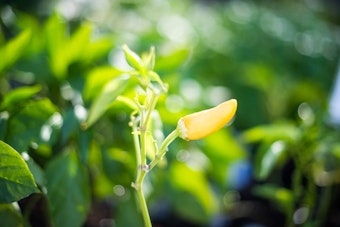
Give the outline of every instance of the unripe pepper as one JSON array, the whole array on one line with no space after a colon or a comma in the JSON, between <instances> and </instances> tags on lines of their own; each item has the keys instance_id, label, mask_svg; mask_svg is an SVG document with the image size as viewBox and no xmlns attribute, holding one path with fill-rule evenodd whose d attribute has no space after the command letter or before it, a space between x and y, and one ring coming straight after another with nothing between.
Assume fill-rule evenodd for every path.
<instances>
[{"instance_id":1,"label":"unripe pepper","mask_svg":"<svg viewBox=\"0 0 340 227\"><path fill-rule=\"evenodd\" d=\"M236 112L237 108L237 99L231 99L220 104L215 107L198 112L184 116L178 121L177 128L179 135L182 139L189 140L197 140L205 137L215 132L220 129L229 122L234 116Z\"/></svg>"}]
</instances>

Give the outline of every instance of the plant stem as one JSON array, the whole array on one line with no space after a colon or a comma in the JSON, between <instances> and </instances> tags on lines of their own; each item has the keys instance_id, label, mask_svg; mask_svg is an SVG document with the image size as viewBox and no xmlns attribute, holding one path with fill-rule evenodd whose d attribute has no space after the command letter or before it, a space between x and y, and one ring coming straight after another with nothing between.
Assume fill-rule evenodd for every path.
<instances>
[{"instance_id":1,"label":"plant stem","mask_svg":"<svg viewBox=\"0 0 340 227\"><path fill-rule=\"evenodd\" d=\"M172 142L178 137L179 133L177 129L176 129L170 133L164 140L162 143L160 148L155 157L151 162L149 165L149 170L151 170L163 157L167 151L169 144Z\"/></svg>"},{"instance_id":2,"label":"plant stem","mask_svg":"<svg viewBox=\"0 0 340 227\"><path fill-rule=\"evenodd\" d=\"M148 101L145 108L145 106L139 110L139 128L137 125L137 121L134 119L132 119L133 125L133 134L136 153L137 169L136 181L132 185L136 190L139 204L144 221L145 227L152 227L152 226L147 206L145 198L142 190L143 186L143 182L144 178L149 170L149 165L147 165L147 133L149 133L149 129L150 125L151 115L155 108L158 96L152 90L151 96Z\"/></svg>"},{"instance_id":3,"label":"plant stem","mask_svg":"<svg viewBox=\"0 0 340 227\"><path fill-rule=\"evenodd\" d=\"M142 190L143 182L145 176L147 172L146 170L141 170L141 173L134 186L135 190L136 188L137 196L138 200L141 211L143 218L145 227L152 227L152 226L148 210L145 198Z\"/></svg>"}]
</instances>

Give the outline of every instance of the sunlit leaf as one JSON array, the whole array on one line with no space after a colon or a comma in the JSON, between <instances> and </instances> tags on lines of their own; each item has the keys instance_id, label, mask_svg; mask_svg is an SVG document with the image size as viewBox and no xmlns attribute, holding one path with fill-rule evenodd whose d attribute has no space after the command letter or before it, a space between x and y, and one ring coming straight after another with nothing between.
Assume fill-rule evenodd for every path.
<instances>
[{"instance_id":1,"label":"sunlit leaf","mask_svg":"<svg viewBox=\"0 0 340 227\"><path fill-rule=\"evenodd\" d=\"M35 192L39 192L39 191L34 181L33 176L25 162L18 152L8 145L2 141L0 141L0 203L8 203L12 202L17 201Z\"/></svg>"},{"instance_id":2,"label":"sunlit leaf","mask_svg":"<svg viewBox=\"0 0 340 227\"><path fill-rule=\"evenodd\" d=\"M286 151L286 143L283 141L276 141L274 142L269 144L269 145L265 144L263 148L263 149L258 150L256 154L255 171L255 176L260 180L265 180L274 168L284 156Z\"/></svg>"},{"instance_id":3,"label":"sunlit leaf","mask_svg":"<svg viewBox=\"0 0 340 227\"><path fill-rule=\"evenodd\" d=\"M55 227L73 227L82 226L90 207L90 200L89 181L86 169L80 163L75 152L69 152L53 159L48 165L46 169L47 189L47 196L53 223Z\"/></svg>"},{"instance_id":4,"label":"sunlit leaf","mask_svg":"<svg viewBox=\"0 0 340 227\"><path fill-rule=\"evenodd\" d=\"M242 135L242 138L247 142L258 142L263 140L268 141L282 140L292 142L297 141L300 137L300 132L298 128L294 125L290 123L280 123L282 124L278 124L264 125L258 126L245 131Z\"/></svg>"},{"instance_id":5,"label":"sunlit leaf","mask_svg":"<svg viewBox=\"0 0 340 227\"><path fill-rule=\"evenodd\" d=\"M89 126L90 126L97 121L99 117L100 117L104 114L107 109L117 97L119 95L123 92L128 82L128 76L122 76L114 79L108 82L95 100L90 109L88 118L86 122L88 127Z\"/></svg>"},{"instance_id":6,"label":"sunlit leaf","mask_svg":"<svg viewBox=\"0 0 340 227\"><path fill-rule=\"evenodd\" d=\"M66 75L69 58L64 53L68 50L65 50L65 44L67 39L66 34L66 25L62 18L55 14L50 17L45 26L45 31L44 31L46 39L47 47L48 52L49 50L50 63L49 61L51 70L58 79L62 79Z\"/></svg>"},{"instance_id":7,"label":"sunlit leaf","mask_svg":"<svg viewBox=\"0 0 340 227\"><path fill-rule=\"evenodd\" d=\"M189 54L189 50L187 49L179 49L181 50L177 50L167 55L160 56L156 59L155 68L154 70L157 72L160 71L175 70L173 69L177 68L184 63L184 61L188 58Z\"/></svg>"},{"instance_id":8,"label":"sunlit leaf","mask_svg":"<svg viewBox=\"0 0 340 227\"><path fill-rule=\"evenodd\" d=\"M30 30L26 30L21 33L16 37L7 43L2 47L0 47L0 73L4 71L7 68L14 64L24 52L23 50L25 49L28 44L30 40L31 35L31 31Z\"/></svg>"},{"instance_id":9,"label":"sunlit leaf","mask_svg":"<svg viewBox=\"0 0 340 227\"><path fill-rule=\"evenodd\" d=\"M92 100L98 96L98 91L101 91L106 84L111 80L123 74L122 73L121 71L115 68L106 66L102 66L104 67L97 67L90 71L86 77L86 81L85 86L83 93L85 101L89 101Z\"/></svg>"},{"instance_id":10,"label":"sunlit leaf","mask_svg":"<svg viewBox=\"0 0 340 227\"><path fill-rule=\"evenodd\" d=\"M123 45L123 49L125 56L125 58L127 62L129 65L137 70L141 70L144 66L144 65L141 58L126 45Z\"/></svg>"},{"instance_id":11,"label":"sunlit leaf","mask_svg":"<svg viewBox=\"0 0 340 227\"><path fill-rule=\"evenodd\" d=\"M87 46L90 41L90 36L92 32L92 26L89 24L84 24L78 28L66 43L65 46L65 52L66 52L64 57L68 57L68 64L69 64L83 57L84 52L87 48Z\"/></svg>"},{"instance_id":12,"label":"sunlit leaf","mask_svg":"<svg viewBox=\"0 0 340 227\"><path fill-rule=\"evenodd\" d=\"M87 63L90 63L104 56L112 49L113 45L112 39L104 37L94 41L88 44L87 48L83 51L86 52L81 56L83 61Z\"/></svg>"}]
</instances>

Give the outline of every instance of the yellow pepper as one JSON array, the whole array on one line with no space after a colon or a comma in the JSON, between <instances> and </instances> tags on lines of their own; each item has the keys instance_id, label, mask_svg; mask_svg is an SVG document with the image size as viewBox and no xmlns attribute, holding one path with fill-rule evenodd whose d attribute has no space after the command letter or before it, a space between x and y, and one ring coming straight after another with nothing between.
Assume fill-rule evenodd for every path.
<instances>
[{"instance_id":1,"label":"yellow pepper","mask_svg":"<svg viewBox=\"0 0 340 227\"><path fill-rule=\"evenodd\" d=\"M215 132L220 129L228 123L234 116L236 112L237 108L237 99L231 99L220 104L215 107L198 112L184 116L178 121L177 128L179 135L182 139L189 140L197 140L205 137Z\"/></svg>"}]
</instances>

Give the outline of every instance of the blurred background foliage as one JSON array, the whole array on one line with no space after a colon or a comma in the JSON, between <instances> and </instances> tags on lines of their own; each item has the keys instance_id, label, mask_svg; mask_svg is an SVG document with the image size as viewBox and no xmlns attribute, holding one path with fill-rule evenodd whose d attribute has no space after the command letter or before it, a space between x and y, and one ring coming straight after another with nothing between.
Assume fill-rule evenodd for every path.
<instances>
[{"instance_id":1,"label":"blurred background foliage","mask_svg":"<svg viewBox=\"0 0 340 227\"><path fill-rule=\"evenodd\" d=\"M194 142L177 141L171 145L163 165L150 173L146 183L146 193L154 226L245 226L252 223L261 226L339 226L338 213L340 172L339 111L339 96L334 95L338 89L335 85L338 64L340 39L340 13L337 1L306 0L302 1L224 1L100 0L63 0L43 1L1 0L0 5L1 12L0 23L0 138L18 151L29 155L27 162L42 192L18 201L19 208L14 204L1 204L0 217L5 226L141 226L142 221L135 202L131 183L134 178L134 153L129 126L129 109L116 100L92 128L84 130L82 124L92 103L106 83L121 75L121 70L127 69L121 46L126 43L139 54L155 46L157 55L155 69L169 86L169 94L161 98L158 108L162 120L155 123L167 134L173 129L180 117L191 112L213 106L229 98L238 98L239 109L232 125L202 140ZM124 95L133 96L134 87L127 85Z\"/></svg>"}]
</instances>

